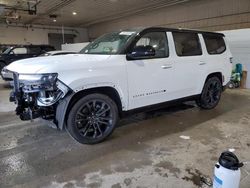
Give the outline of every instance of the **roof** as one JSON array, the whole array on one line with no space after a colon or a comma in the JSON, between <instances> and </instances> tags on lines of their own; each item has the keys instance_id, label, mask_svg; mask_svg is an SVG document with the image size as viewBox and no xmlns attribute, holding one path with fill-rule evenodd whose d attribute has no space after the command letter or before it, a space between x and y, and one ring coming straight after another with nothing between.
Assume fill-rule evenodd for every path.
<instances>
[{"instance_id":1,"label":"roof","mask_svg":"<svg viewBox=\"0 0 250 188\"><path fill-rule=\"evenodd\" d=\"M133 29L136 31L140 33L142 33L150 31L165 31L165 32L169 31L173 32L172 31L178 32L182 31L180 32L186 32L197 33L204 34L215 35L219 35L224 37L225 35L222 33L213 32L207 31L196 30L190 29L176 28L172 28L156 27L150 27L146 28L139 28Z\"/></svg>"},{"instance_id":2,"label":"roof","mask_svg":"<svg viewBox=\"0 0 250 188\"><path fill-rule=\"evenodd\" d=\"M138 14L138 13L147 12L164 7L168 6L174 6L177 4L184 4L187 0L131 0L1 0L0 3L9 7L13 7L10 9L5 9L6 14L1 14L0 17L6 20L5 15L10 15L16 7L17 14L22 18L17 22L26 25L33 25L34 29L36 26L34 25L50 25L57 26L61 27L62 25L70 27L78 27L80 28L89 26L95 24L113 20L120 18L124 18ZM17 10L20 8L25 10L29 9L28 8L27 2L30 2L30 6L33 11L36 3L37 7L37 15L31 15L25 11ZM49 18L50 15L57 15L56 22L52 22ZM72 15L73 11L77 13L77 15ZM16 24L13 22L13 26Z\"/></svg>"},{"instance_id":3,"label":"roof","mask_svg":"<svg viewBox=\"0 0 250 188\"><path fill-rule=\"evenodd\" d=\"M52 47L55 48L51 45L45 44L38 45L40 44L33 44L35 45L31 44L17 44L15 45L8 45L9 48L20 47Z\"/></svg>"},{"instance_id":4,"label":"roof","mask_svg":"<svg viewBox=\"0 0 250 188\"><path fill-rule=\"evenodd\" d=\"M49 53L52 54L63 53L76 53L78 52L70 51L56 50L54 51L49 51L45 53Z\"/></svg>"}]
</instances>

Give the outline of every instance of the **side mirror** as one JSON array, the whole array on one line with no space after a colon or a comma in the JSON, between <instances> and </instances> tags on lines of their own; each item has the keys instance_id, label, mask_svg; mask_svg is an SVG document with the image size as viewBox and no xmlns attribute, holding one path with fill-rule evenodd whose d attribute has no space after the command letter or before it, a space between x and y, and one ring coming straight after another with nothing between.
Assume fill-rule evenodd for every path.
<instances>
[{"instance_id":1,"label":"side mirror","mask_svg":"<svg viewBox=\"0 0 250 188\"><path fill-rule=\"evenodd\" d=\"M155 50L152 46L148 45L146 46L137 46L133 49L131 53L127 54L127 59L130 60L143 59L147 57L151 57L155 56Z\"/></svg>"}]
</instances>

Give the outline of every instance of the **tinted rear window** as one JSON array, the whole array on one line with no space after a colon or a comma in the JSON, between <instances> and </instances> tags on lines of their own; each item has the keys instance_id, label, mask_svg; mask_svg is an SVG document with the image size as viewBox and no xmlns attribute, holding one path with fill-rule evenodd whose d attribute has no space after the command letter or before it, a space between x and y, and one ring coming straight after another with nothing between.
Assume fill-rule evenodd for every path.
<instances>
[{"instance_id":1,"label":"tinted rear window","mask_svg":"<svg viewBox=\"0 0 250 188\"><path fill-rule=\"evenodd\" d=\"M206 45L207 51L208 53L212 55L215 54L223 54L221 53L225 52L226 48L225 42L223 37L221 36L211 35L203 34L203 37Z\"/></svg>"},{"instance_id":2,"label":"tinted rear window","mask_svg":"<svg viewBox=\"0 0 250 188\"><path fill-rule=\"evenodd\" d=\"M28 53L31 54L40 54L41 52L41 51L40 47L34 47L36 46L32 47L29 47L28 49Z\"/></svg>"},{"instance_id":3,"label":"tinted rear window","mask_svg":"<svg viewBox=\"0 0 250 188\"><path fill-rule=\"evenodd\" d=\"M41 46L41 48L44 52L53 51L55 50L55 48L51 46Z\"/></svg>"},{"instance_id":4,"label":"tinted rear window","mask_svg":"<svg viewBox=\"0 0 250 188\"><path fill-rule=\"evenodd\" d=\"M181 32L173 32L173 36L176 50L177 55L180 56L189 56L202 55L202 51L198 35L197 33Z\"/></svg>"}]
</instances>

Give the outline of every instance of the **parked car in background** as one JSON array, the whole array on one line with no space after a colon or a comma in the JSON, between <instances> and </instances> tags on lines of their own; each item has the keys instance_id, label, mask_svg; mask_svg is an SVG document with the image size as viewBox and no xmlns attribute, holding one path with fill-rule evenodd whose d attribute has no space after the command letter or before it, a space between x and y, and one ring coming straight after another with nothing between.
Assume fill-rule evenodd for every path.
<instances>
[{"instance_id":1,"label":"parked car in background","mask_svg":"<svg viewBox=\"0 0 250 188\"><path fill-rule=\"evenodd\" d=\"M55 50L56 49L52 46L48 45L16 45L18 46L14 46L10 47L3 52L0 56L0 73L4 66L11 64L10 63L18 60L23 59L34 57L36 57L46 52Z\"/></svg>"},{"instance_id":2,"label":"parked car in background","mask_svg":"<svg viewBox=\"0 0 250 188\"><path fill-rule=\"evenodd\" d=\"M16 112L22 120L28 120L36 118L42 118L53 124L60 130L67 129L70 135L80 143L89 144L94 144L102 141L110 135L115 128L120 117L127 111L142 109L150 109L178 101L195 100L198 106L203 109L211 109L216 107L220 100L221 94L230 80L232 68L232 56L228 45L223 34L210 32L180 29L160 28L155 27L142 29L113 32L102 36L89 44L78 54L30 59L17 61L7 66L8 70L13 72L14 82L14 87L9 100L17 104Z\"/></svg>"},{"instance_id":3,"label":"parked car in background","mask_svg":"<svg viewBox=\"0 0 250 188\"><path fill-rule=\"evenodd\" d=\"M43 54L40 55L40 57L50 56L63 55L71 54L75 54L78 52L66 51L50 51L48 52L47 52Z\"/></svg>"}]
</instances>

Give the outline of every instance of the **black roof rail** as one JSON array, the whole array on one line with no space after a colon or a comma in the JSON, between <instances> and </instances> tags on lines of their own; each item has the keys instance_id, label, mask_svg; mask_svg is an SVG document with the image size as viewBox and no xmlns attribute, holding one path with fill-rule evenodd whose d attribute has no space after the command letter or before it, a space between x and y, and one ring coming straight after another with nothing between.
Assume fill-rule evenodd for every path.
<instances>
[{"instance_id":1,"label":"black roof rail","mask_svg":"<svg viewBox=\"0 0 250 188\"><path fill-rule=\"evenodd\" d=\"M226 36L222 33L214 32L206 31L191 29L177 28L173 28L157 27L150 27L146 28L141 28L139 33L142 33L150 31L163 31L168 32L166 31L175 32L185 32L198 33L203 34L224 36L222 37Z\"/></svg>"}]
</instances>

